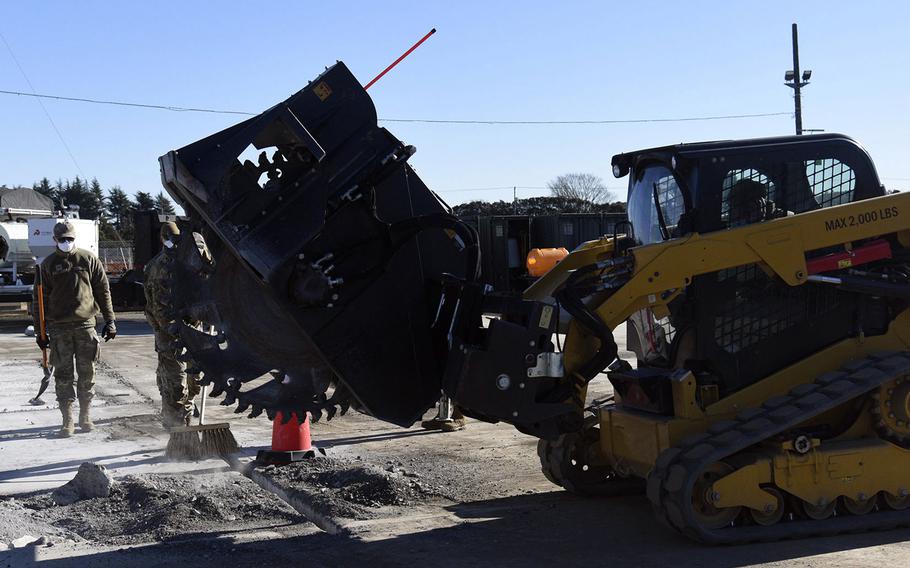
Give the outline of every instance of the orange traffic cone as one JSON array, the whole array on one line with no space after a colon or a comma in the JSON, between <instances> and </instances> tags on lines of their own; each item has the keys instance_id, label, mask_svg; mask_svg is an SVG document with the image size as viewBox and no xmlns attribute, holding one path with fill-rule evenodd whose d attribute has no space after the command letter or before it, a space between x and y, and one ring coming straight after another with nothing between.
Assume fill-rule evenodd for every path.
<instances>
[{"instance_id":1,"label":"orange traffic cone","mask_svg":"<svg viewBox=\"0 0 910 568\"><path fill-rule=\"evenodd\" d=\"M309 416L301 423L295 413L286 423L282 423L284 419L282 412L277 412L273 424L271 450L260 450L257 454L256 462L267 464L282 465L313 457L317 451L325 455L325 451L312 446Z\"/></svg>"}]
</instances>

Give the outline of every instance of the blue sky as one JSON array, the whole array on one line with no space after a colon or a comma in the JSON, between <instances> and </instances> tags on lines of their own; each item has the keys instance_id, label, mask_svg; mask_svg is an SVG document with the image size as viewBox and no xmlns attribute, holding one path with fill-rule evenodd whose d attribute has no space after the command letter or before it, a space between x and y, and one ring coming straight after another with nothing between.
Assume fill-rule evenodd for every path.
<instances>
[{"instance_id":1,"label":"blue sky","mask_svg":"<svg viewBox=\"0 0 910 568\"><path fill-rule=\"evenodd\" d=\"M871 153L888 188L910 188L910 164L906 158L910 92L910 49L905 30L910 10L904 2L722 2L693 0L688 2L435 2L415 2L100 2L5 2L0 5L0 29L38 93L257 112L291 95L332 62L342 59L364 84L433 26L439 32L370 90L381 118L516 120L595 120L683 117L793 111L792 91L782 85L784 71L791 68L790 24L799 23L801 68L813 70L812 83L803 91L804 127L843 132L860 140ZM426 182L452 204L475 199L512 199L512 190L459 191L476 188L503 187L543 188L554 176L573 171L597 173L622 197L625 184L610 175L610 158L614 153L670 143L793 133L792 116L701 122L611 125L509 126L382 123L401 139L419 149L411 161ZM105 187L118 184L128 191L160 191L157 156L235 123L242 117L160 111L56 101L44 102L79 165L73 163L35 99L0 94L0 185L28 185L42 177L97 176ZM0 90L30 91L5 46L0 44ZM546 189L518 189L521 197L546 194Z\"/></svg>"}]
</instances>

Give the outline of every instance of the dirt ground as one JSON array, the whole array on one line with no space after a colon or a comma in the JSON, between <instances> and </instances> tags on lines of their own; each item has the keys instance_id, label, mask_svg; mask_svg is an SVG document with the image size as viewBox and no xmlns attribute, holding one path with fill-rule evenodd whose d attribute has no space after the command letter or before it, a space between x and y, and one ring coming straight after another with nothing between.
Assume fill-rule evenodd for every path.
<instances>
[{"instance_id":1,"label":"dirt ground","mask_svg":"<svg viewBox=\"0 0 910 568\"><path fill-rule=\"evenodd\" d=\"M313 425L313 440L327 455L293 466L247 468L257 449L268 449L272 425L265 418L249 419L212 404L211 421L228 421L243 450L229 466L223 462L171 463L161 453L167 438L161 430L155 408L154 358L149 331L139 315L123 314L118 325L122 335L104 347L97 383L105 388L105 413L96 431L63 441L46 438L57 426L55 408L37 409L0 401L0 543L27 534L46 537L49 545L0 552L0 566L170 566L182 561L204 566L526 566L530 565L691 566L896 566L910 558L909 530L710 549L690 542L658 525L644 496L582 500L553 486L540 473L534 440L505 425L469 421L466 430L446 434L394 427L355 413ZM102 459L117 480L118 487L110 498L98 498L63 507L51 505L48 491L70 479L81 462ZM23 319L0 318L0 364L34 365L37 355L33 339L22 336ZM29 382L20 398L33 388ZM0 372L0 390L6 378Z\"/></svg>"}]
</instances>

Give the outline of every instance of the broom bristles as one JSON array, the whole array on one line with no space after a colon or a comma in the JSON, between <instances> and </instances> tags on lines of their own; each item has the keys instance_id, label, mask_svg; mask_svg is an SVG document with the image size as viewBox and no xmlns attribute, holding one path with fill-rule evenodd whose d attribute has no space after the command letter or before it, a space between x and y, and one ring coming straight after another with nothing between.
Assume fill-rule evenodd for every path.
<instances>
[{"instance_id":1,"label":"broom bristles","mask_svg":"<svg viewBox=\"0 0 910 568\"><path fill-rule=\"evenodd\" d=\"M197 461L202 454L200 440L197 432L172 432L166 447L165 456L170 459L180 461Z\"/></svg>"},{"instance_id":2,"label":"broom bristles","mask_svg":"<svg viewBox=\"0 0 910 568\"><path fill-rule=\"evenodd\" d=\"M203 456L212 457L222 457L239 451L239 446L228 426L221 428L205 430L202 431L201 452Z\"/></svg>"}]
</instances>

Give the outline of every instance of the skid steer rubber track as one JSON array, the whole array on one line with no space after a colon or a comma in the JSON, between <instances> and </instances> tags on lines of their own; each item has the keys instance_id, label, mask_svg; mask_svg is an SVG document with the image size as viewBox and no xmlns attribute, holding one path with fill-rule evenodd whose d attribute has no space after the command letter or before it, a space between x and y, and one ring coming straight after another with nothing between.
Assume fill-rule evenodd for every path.
<instances>
[{"instance_id":1,"label":"skid steer rubber track","mask_svg":"<svg viewBox=\"0 0 910 568\"><path fill-rule=\"evenodd\" d=\"M881 530L910 526L910 510L882 510L860 516L836 516L821 520L783 520L772 526L750 525L734 525L712 530L699 524L692 502L693 489L698 476L713 464L774 436L792 429L810 419L869 392L887 382L910 372L910 352L883 352L850 362L837 371L823 374L813 382L797 386L786 395L769 399L760 407L741 412L734 420L715 424L705 432L693 436L676 447L670 448L661 453L648 477L647 495L658 518L668 526L690 538L709 544L729 544L780 540L875 530Z\"/></svg>"}]
</instances>

